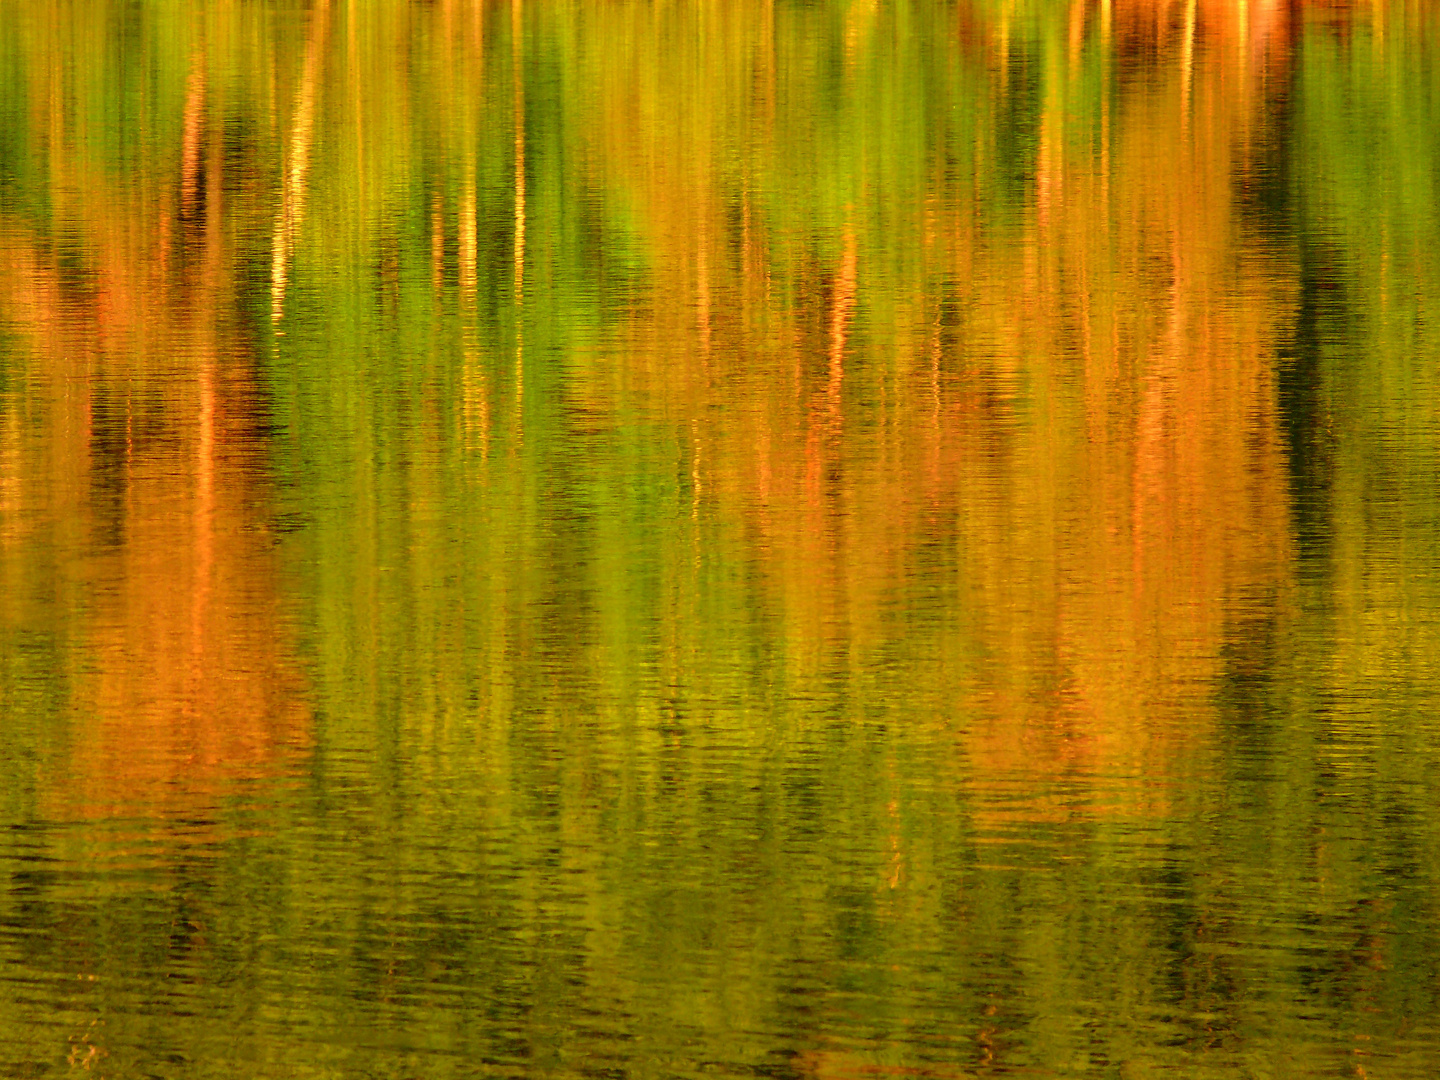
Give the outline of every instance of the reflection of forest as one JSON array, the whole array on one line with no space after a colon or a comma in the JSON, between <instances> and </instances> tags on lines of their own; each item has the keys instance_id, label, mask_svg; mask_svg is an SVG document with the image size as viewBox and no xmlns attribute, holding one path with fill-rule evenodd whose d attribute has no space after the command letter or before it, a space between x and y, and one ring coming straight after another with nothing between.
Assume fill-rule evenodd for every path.
<instances>
[{"instance_id":1,"label":"reflection of forest","mask_svg":"<svg viewBox=\"0 0 1440 1080\"><path fill-rule=\"evenodd\" d=\"M0 252L13 282L4 311L26 357L26 408L11 412L4 453L8 621L22 629L84 641L62 676L69 680L72 760L57 770L55 805L90 813L195 813L215 799L223 781L272 774L301 750L309 736L300 672L280 604L266 439L270 423L253 356L236 313L233 255L225 231L224 161L219 132L203 120L204 82L193 77L175 179L160 200L146 199L58 152L51 158L70 236L37 236L12 218L0 225ZM79 626L46 625L53 619L75 620Z\"/></svg>"},{"instance_id":2,"label":"reflection of forest","mask_svg":"<svg viewBox=\"0 0 1440 1080\"><path fill-rule=\"evenodd\" d=\"M904 659L908 692L988 720L967 727L966 751L987 776L1166 770L1201 733L1200 702L1243 629L1272 620L1291 583L1289 479L1276 371L1296 321L1301 272L1296 248L1248 208L1272 177L1302 6L1076 0L1022 19L1009 4L887 10L863 2L823 10L705 4L683 16L697 33L675 36L672 14L643 19L626 7L589 10L570 95L528 71L582 38L572 16L454 0L422 10L394 3L244 18L218 7L152 47L174 79L150 101L157 142L83 107L125 75L57 22L24 22L28 55L75 58L28 69L26 129L60 239L14 220L6 243L28 291L11 299L53 390L47 423L8 443L6 498L22 500L47 487L25 470L51 469L56 522L114 542L76 574L97 575L96 647L132 665L98 680L104 710L198 738L197 759L268 754L269 694L286 695L284 635L273 626L275 566L263 531L265 475L263 382L242 325L258 308L236 283L247 274L282 330L289 310L314 313L317 266L339 267L324 288L355 327L458 317L458 376L428 374L422 416L455 416L399 438L456 438L456 454L505 442L513 461L526 424L554 424L553 438L613 438L627 416L661 417L673 437L696 521L728 522L760 584L746 602L775 613L798 681L854 685ZM572 359L527 399L524 319L586 328L561 347ZM160 715L207 712L206 694L238 717L207 735ZM649 287L608 253L621 230L638 237ZM564 281L600 282L603 318L578 308ZM695 629L676 624L661 634L679 652L698 647ZM399 41L425 56L422 76L400 61Z\"/></svg>"},{"instance_id":3,"label":"reflection of forest","mask_svg":"<svg viewBox=\"0 0 1440 1080\"><path fill-rule=\"evenodd\" d=\"M1236 5L1071 4L1055 39L1008 54L1004 13L969 10L959 36L984 66L989 107L974 137L993 140L995 159L978 150L960 171L939 146L909 162L887 160L883 124L904 125L902 106L846 133L860 144L854 175L834 178L832 242L795 241L759 203L749 161L723 175L719 157L743 117L776 140L756 156L824 143L823 115L774 116L794 72L717 13L703 40L721 40L739 56L704 47L677 66L684 112L661 119L671 84L606 86L606 162L637 195L655 228L662 287L622 350L636 359L635 390L694 436L694 457L721 514L745 520L769 587L808 643L837 642L856 682L916 629L893 611L926 575L952 574L961 656L981 649L956 700L954 666L912 670L938 700L987 718L969 727L968 750L981 775L1036 779L1092 770L1157 774L1198 738L1194 706L1208 694L1235 626L1285 594L1290 573L1288 479L1276 401L1275 358L1295 314L1294 254L1256 235L1239 216L1239 192L1271 132L1267 94L1287 77L1288 33L1280 4ZM885 39L872 6L847 9L843 95L869 93L863 41ZM996 238L996 172L1028 172L1015 231ZM617 71L641 71L666 46L637 34ZM1004 124L1021 93L1034 94L1027 144ZM805 653L820 666L834 653L820 646ZM769 25L757 15L754 40L765 43Z\"/></svg>"},{"instance_id":4,"label":"reflection of forest","mask_svg":"<svg viewBox=\"0 0 1440 1080\"><path fill-rule=\"evenodd\" d=\"M22 0L0 0L0 256L8 268L0 391L0 630L50 634L71 727L46 797L55 817L135 805L184 816L234 778L277 774L315 742L314 808L297 795L267 852L294 887L256 886L246 903L293 935L245 994L336 1010L335 1031L452 975L485 988L431 1010L436 1045L589 1046L574 1016L645 1016L637 1059L753 1053L753 1073L776 1064L768 1034L929 1023L973 1042L975 1067L1024 1068L1027 1046L1072 1063L1109 1038L1162 1069L1265 1044L1320 1047L1295 1075L1354 1063L1325 1039L1387 1017L1434 1015L1433 971L1405 967L1404 933L1434 941L1433 732L1419 716L1440 688L1435 476L1440 368L1430 364L1440 295L1433 4L1112 0L669 4L460 0L158 6L75 0L64 19L16 15ZM797 1039L790 1067L806 1075L940 1075ZM805 994L851 980L855 999ZM1405 877L1410 899L1371 902ZM275 520L309 523L277 545ZM237 954L203 944L197 964Z\"/></svg>"}]
</instances>

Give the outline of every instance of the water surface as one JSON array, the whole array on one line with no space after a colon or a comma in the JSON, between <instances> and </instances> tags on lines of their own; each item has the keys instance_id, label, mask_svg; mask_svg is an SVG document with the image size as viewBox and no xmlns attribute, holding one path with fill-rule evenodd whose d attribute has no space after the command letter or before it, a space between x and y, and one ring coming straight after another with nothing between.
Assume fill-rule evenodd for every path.
<instances>
[{"instance_id":1,"label":"water surface","mask_svg":"<svg viewBox=\"0 0 1440 1080\"><path fill-rule=\"evenodd\" d=\"M1440 1059L1440 14L1429 2L922 0L511 0L0 0L0 1075L139 1077L1435 1077Z\"/></svg>"}]
</instances>

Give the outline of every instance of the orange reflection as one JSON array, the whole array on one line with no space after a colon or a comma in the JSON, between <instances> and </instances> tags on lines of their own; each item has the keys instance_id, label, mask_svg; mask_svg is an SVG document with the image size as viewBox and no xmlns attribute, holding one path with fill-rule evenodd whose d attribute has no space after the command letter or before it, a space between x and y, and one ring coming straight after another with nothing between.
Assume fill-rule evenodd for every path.
<instances>
[{"instance_id":1,"label":"orange reflection","mask_svg":"<svg viewBox=\"0 0 1440 1080\"><path fill-rule=\"evenodd\" d=\"M1054 415L1042 440L1016 440L995 479L1012 498L973 502L960 517L974 527L995 624L986 636L1010 643L983 681L994 720L970 731L967 748L983 776L1038 779L1092 773L1131 777L1136 804L1163 804L1165 787L1201 744L1211 689L1242 608L1273 603L1288 584L1291 549L1285 456L1276 405L1275 356L1293 317L1297 277L1290 259L1249 238L1237 212L1237 181L1247 169L1245 136L1259 123L1264 74L1284 62L1273 5L1255 5L1245 26L1232 5L1188 5L1183 19L1154 18L1160 5L1117 4L1117 34L1148 35L1151 49L1175 59L1115 101L1102 168L1088 147L1072 150L1062 126L1066 86L1057 84L1043 114L1037 199L1019 295L996 299L1035 356L1066 358L1031 371L1047 400L1062 403L1075 385L1084 411ZM1007 635L999 621L1025 611L1030 632ZM1037 524L1016 533L1017 516Z\"/></svg>"},{"instance_id":2,"label":"orange reflection","mask_svg":"<svg viewBox=\"0 0 1440 1080\"><path fill-rule=\"evenodd\" d=\"M266 410L253 357L237 324L233 262L224 227L221 133L207 126L203 58L197 58L187 94L182 158L171 198L149 205L100 174L69 177L87 194L72 211L86 273L68 272L55 244L38 241L13 222L0 223L0 256L14 271L4 313L30 344L33 422L6 443L6 563L50 551L62 618L80 611L80 625L51 630L83 642L70 672L70 760L58 767L48 799L55 814L181 815L200 811L225 791L225 782L285 771L309 743L303 676L283 608L266 443ZM20 605L9 616L22 622L42 616Z\"/></svg>"},{"instance_id":3,"label":"orange reflection","mask_svg":"<svg viewBox=\"0 0 1440 1080\"><path fill-rule=\"evenodd\" d=\"M1102 774L1166 778L1204 743L1209 689L1249 607L1277 604L1289 585L1288 494L1273 382L1276 350L1294 315L1292 255L1256 240L1237 209L1290 64L1293 6L1273 0L1067 0L1046 9L1027 39L1011 3L914 8L935 27L901 29L889 7L858 0L836 22L808 8L699 3L682 35L622 4L587 11L564 175L633 211L649 277L607 332L604 361L579 356L559 393L598 429L624 413L657 418L676 435L690 537L739 536L799 690L881 699L893 691L933 703L937 726L957 729L957 772L1030 782ZM54 469L56 497L93 516L94 398L107 385L147 386L143 363L161 337L184 342L185 376L155 391L175 438L159 458L126 447L124 552L155 561L112 570L118 582L148 581L168 558L193 585L183 600L118 592L94 630L103 655L153 658L133 668L173 701L198 702L239 641L272 641L261 670L291 670L274 611L277 569L259 530L229 529L265 502L264 456L242 428L260 409L254 375L221 312L234 289L216 178L225 172L199 53L186 84L179 166L156 217L136 213L99 178L84 176L53 116L56 191L86 190L84 229L101 285L77 300L40 244L11 241L32 295L18 298L37 342L69 334L79 345L41 348L53 370L52 443L72 456ZM411 184L405 153L417 131L438 143L423 199L433 311L452 278L464 324L455 428L483 462L508 422L519 459L527 318L542 321L556 226L543 139L545 88L525 86L526 56L552 46L550 16L511 2L508 19L476 2L343 13L318 4L296 38L295 86L254 90L270 107L280 203L269 227L272 313L280 314L303 232L367 236L362 217ZM503 363L479 326L486 296L510 303L515 340ZM943 599L928 625L910 617L927 588ZM829 34L840 34L833 71L821 75ZM297 685L280 675L254 679L254 691ZM402 81L435 78L441 102ZM896 135L920 111L934 127ZM674 639L703 639L704 628L675 626ZM58 100L56 86L36 86L33 102ZM179 483L161 465L188 461ZM275 712L259 696L241 712ZM323 85L343 72L349 94Z\"/></svg>"},{"instance_id":4,"label":"orange reflection","mask_svg":"<svg viewBox=\"0 0 1440 1080\"><path fill-rule=\"evenodd\" d=\"M706 45L671 66L684 89L623 78L668 46L628 36L633 61L604 73L595 155L646 210L659 281L623 335L633 386L694 439L695 485L720 521L740 522L774 609L783 612L802 684L872 686L892 655L912 656L896 684L933 697L942 723L958 725L966 775L1042 788L1049 780L1100 775L1133 779L1127 808L1154 812L1205 741L1210 695L1227 647L1252 608L1273 608L1289 587L1291 549L1285 452L1276 408L1275 355L1293 320L1297 278L1291 255L1247 234L1238 196L1289 60L1288 8L1277 3L1076 3L1065 8L1063 47L1044 55L1032 182L1017 232L999 239L973 180L932 161L921 199L885 203L888 163L864 155L814 182L810 237L767 226L753 199L785 174L786 137L771 129L775 79L796 79L761 42L804 37L763 32L774 11L704 11ZM940 560L952 567L953 622L932 643L898 640L891 613ZM956 19L958 39L981 43L990 69L985 99L998 117L1015 89L1012 29L977 6ZM860 3L846 21L844 80L863 80L868 51L895 47L875 10ZM826 232L823 182L848 192ZM743 147L728 173L716 162L730 146ZM857 117L850 139L878 139ZM1143 76L1113 70L1142 56Z\"/></svg>"}]
</instances>

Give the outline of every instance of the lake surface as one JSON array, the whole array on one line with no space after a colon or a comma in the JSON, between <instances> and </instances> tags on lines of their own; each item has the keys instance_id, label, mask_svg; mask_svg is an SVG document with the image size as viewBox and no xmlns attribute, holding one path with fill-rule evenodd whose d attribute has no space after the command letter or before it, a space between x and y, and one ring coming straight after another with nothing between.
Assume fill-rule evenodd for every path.
<instances>
[{"instance_id":1,"label":"lake surface","mask_svg":"<svg viewBox=\"0 0 1440 1080\"><path fill-rule=\"evenodd\" d=\"M431 0L0 0L0 1075L188 1078L747 1077L1432 1078L1440 1073L1440 7L1415 0L1224 0Z\"/></svg>"}]
</instances>

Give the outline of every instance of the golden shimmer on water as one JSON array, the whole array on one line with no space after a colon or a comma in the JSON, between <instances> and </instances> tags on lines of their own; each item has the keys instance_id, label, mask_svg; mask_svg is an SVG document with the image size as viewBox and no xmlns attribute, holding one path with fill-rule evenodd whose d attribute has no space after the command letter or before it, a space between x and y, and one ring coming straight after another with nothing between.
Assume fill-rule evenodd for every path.
<instances>
[{"instance_id":1,"label":"golden shimmer on water","mask_svg":"<svg viewBox=\"0 0 1440 1080\"><path fill-rule=\"evenodd\" d=\"M1440 19L1433 3L1247 0L482 2L0 0L0 699L16 749L3 754L1 958L27 979L98 977L40 1009L0 1010L0 1071L109 1056L121 1075L244 1065L251 1075L775 1075L1350 1075L1431 1076L1436 1060L1440 729L1440 206Z\"/></svg>"}]
</instances>

